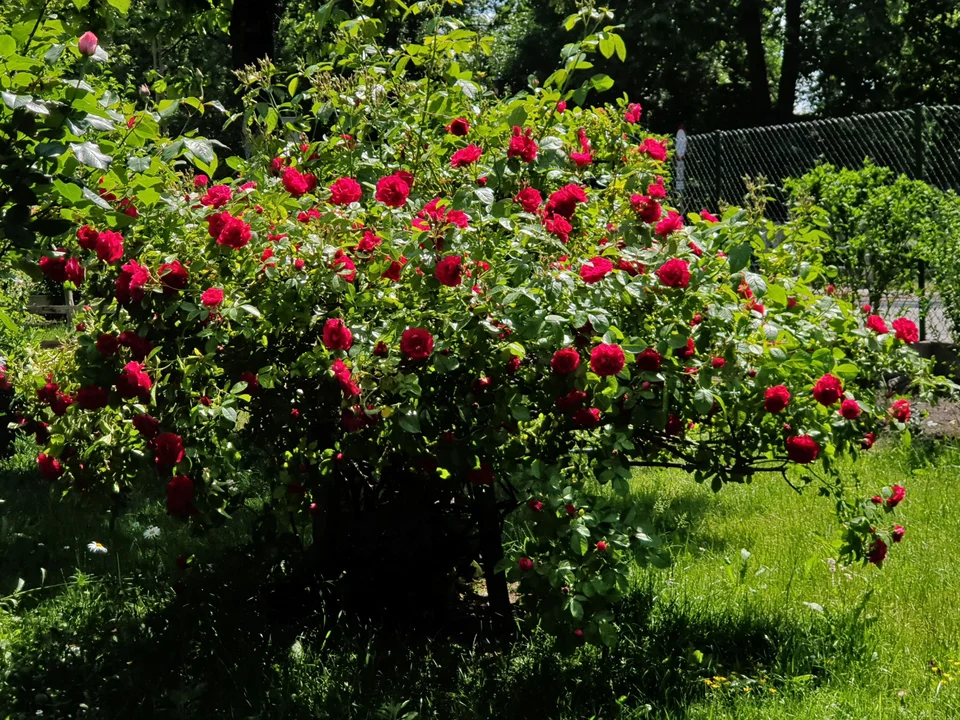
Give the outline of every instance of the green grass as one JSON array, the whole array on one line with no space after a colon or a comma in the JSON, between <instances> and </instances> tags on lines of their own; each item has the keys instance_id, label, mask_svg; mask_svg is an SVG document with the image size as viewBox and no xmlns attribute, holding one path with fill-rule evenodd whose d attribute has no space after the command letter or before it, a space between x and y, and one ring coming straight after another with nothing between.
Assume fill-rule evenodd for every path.
<instances>
[{"instance_id":1,"label":"green grass","mask_svg":"<svg viewBox=\"0 0 960 720\"><path fill-rule=\"evenodd\" d=\"M635 589L621 610L629 620L616 650L566 649L538 632L523 635L510 646L497 648L471 641L462 628L448 627L429 636L372 627L326 611L316 595L294 591L294 580L275 570L268 586L252 584L250 568L270 560L228 538L215 547L159 514L140 513L111 530L87 515L53 508L23 453L5 465L0 476L0 592L9 593L22 576L29 592L4 600L0 612L0 717L45 717L272 718L501 718L518 719L647 718L950 718L960 716L953 662L960 662L960 566L952 556L960 526L954 486L960 451L944 447L886 448L870 454L857 470L865 489L902 481L909 491L900 516L908 534L882 567L830 567L837 530L829 501L810 492L800 496L773 476L713 494L677 472L650 472L636 476L634 492L674 551L672 568L638 572ZM172 563L179 551L197 555L195 564L184 575ZM92 539L102 540L112 552L98 557L82 549ZM164 534L151 544L140 533L153 522ZM178 596L169 586L184 579L187 590Z\"/></svg>"}]
</instances>

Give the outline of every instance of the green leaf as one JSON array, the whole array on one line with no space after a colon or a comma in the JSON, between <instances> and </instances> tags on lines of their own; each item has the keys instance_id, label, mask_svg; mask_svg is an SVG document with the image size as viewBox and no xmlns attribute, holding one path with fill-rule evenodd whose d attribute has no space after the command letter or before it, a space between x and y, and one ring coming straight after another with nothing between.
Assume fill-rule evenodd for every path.
<instances>
[{"instance_id":1,"label":"green leaf","mask_svg":"<svg viewBox=\"0 0 960 720\"><path fill-rule=\"evenodd\" d=\"M20 332L16 324L14 324L8 314L0 307L0 321L7 329L11 333L16 334Z\"/></svg>"},{"instance_id":2,"label":"green leaf","mask_svg":"<svg viewBox=\"0 0 960 720\"><path fill-rule=\"evenodd\" d=\"M235 424L237 419L237 409L233 407L222 407L221 411L222 417L230 423Z\"/></svg>"},{"instance_id":3,"label":"green leaf","mask_svg":"<svg viewBox=\"0 0 960 720\"><path fill-rule=\"evenodd\" d=\"M584 614L583 606L582 606L581 602L574 597L571 597L569 604L569 609L572 617L576 619L582 619Z\"/></svg>"},{"instance_id":4,"label":"green leaf","mask_svg":"<svg viewBox=\"0 0 960 720\"><path fill-rule=\"evenodd\" d=\"M611 89L614 85L614 80L609 76L605 74L596 74L590 78L590 83L595 90L602 92Z\"/></svg>"},{"instance_id":5,"label":"green leaf","mask_svg":"<svg viewBox=\"0 0 960 720\"><path fill-rule=\"evenodd\" d=\"M780 306L786 306L788 303L788 297L785 289L778 285L769 285L768 288L766 298L770 303Z\"/></svg>"},{"instance_id":6,"label":"green leaf","mask_svg":"<svg viewBox=\"0 0 960 720\"><path fill-rule=\"evenodd\" d=\"M71 142L70 147L79 162L87 166L102 170L107 169L112 161L112 158L102 152L97 144L89 141L81 144Z\"/></svg>"},{"instance_id":7,"label":"green leaf","mask_svg":"<svg viewBox=\"0 0 960 720\"><path fill-rule=\"evenodd\" d=\"M489 188L477 188L475 191L476 196L487 206L491 206L495 200L495 196L493 190Z\"/></svg>"},{"instance_id":8,"label":"green leaf","mask_svg":"<svg viewBox=\"0 0 960 720\"><path fill-rule=\"evenodd\" d=\"M514 418L518 421L524 422L529 421L531 416L529 408L522 406L513 406L511 409L511 413Z\"/></svg>"},{"instance_id":9,"label":"green leaf","mask_svg":"<svg viewBox=\"0 0 960 720\"><path fill-rule=\"evenodd\" d=\"M599 48L602 55L608 59L612 57L616 49L615 41L609 36L605 36L599 43Z\"/></svg>"},{"instance_id":10,"label":"green leaf","mask_svg":"<svg viewBox=\"0 0 960 720\"><path fill-rule=\"evenodd\" d=\"M844 363L833 368L833 373L843 379L851 379L856 377L859 373L859 368L855 364L849 363Z\"/></svg>"},{"instance_id":11,"label":"green leaf","mask_svg":"<svg viewBox=\"0 0 960 720\"><path fill-rule=\"evenodd\" d=\"M704 415L708 413L712 409L714 402L714 397L711 391L705 388L700 388L694 395L693 400L695 408L699 414Z\"/></svg>"},{"instance_id":12,"label":"green leaf","mask_svg":"<svg viewBox=\"0 0 960 720\"><path fill-rule=\"evenodd\" d=\"M203 139L193 139L185 138L183 142L189 152L195 157L208 165L214 162L215 158L215 154L212 145L209 140Z\"/></svg>"},{"instance_id":13,"label":"green leaf","mask_svg":"<svg viewBox=\"0 0 960 720\"><path fill-rule=\"evenodd\" d=\"M105 200L96 193L85 187L82 187L82 194L85 199L103 209L109 211L113 209Z\"/></svg>"},{"instance_id":14,"label":"green leaf","mask_svg":"<svg viewBox=\"0 0 960 720\"><path fill-rule=\"evenodd\" d=\"M588 542L585 537L577 533L572 533L570 542L572 551L582 556L585 555L588 549Z\"/></svg>"},{"instance_id":15,"label":"green leaf","mask_svg":"<svg viewBox=\"0 0 960 720\"><path fill-rule=\"evenodd\" d=\"M729 263L731 273L738 272L746 268L750 261L752 255L753 249L750 242L745 242L729 251Z\"/></svg>"},{"instance_id":16,"label":"green leaf","mask_svg":"<svg viewBox=\"0 0 960 720\"><path fill-rule=\"evenodd\" d=\"M68 183L57 179L52 183L61 196L71 204L79 202L83 196L83 192L81 187L73 183Z\"/></svg>"},{"instance_id":17,"label":"green leaf","mask_svg":"<svg viewBox=\"0 0 960 720\"><path fill-rule=\"evenodd\" d=\"M606 622L599 623L599 632L602 642L608 647L613 647L617 644L618 638L618 632L616 627L612 623Z\"/></svg>"},{"instance_id":18,"label":"green leaf","mask_svg":"<svg viewBox=\"0 0 960 720\"><path fill-rule=\"evenodd\" d=\"M151 164L151 158L130 156L127 161L127 168L134 172L146 172L149 168Z\"/></svg>"},{"instance_id":19,"label":"green leaf","mask_svg":"<svg viewBox=\"0 0 960 720\"><path fill-rule=\"evenodd\" d=\"M131 0L108 0L108 4L117 9L120 13L125 14L129 11Z\"/></svg>"},{"instance_id":20,"label":"green leaf","mask_svg":"<svg viewBox=\"0 0 960 720\"><path fill-rule=\"evenodd\" d=\"M16 42L12 36L4 34L5 35L0 35L0 58L6 58L16 53Z\"/></svg>"},{"instance_id":21,"label":"green leaf","mask_svg":"<svg viewBox=\"0 0 960 720\"><path fill-rule=\"evenodd\" d=\"M244 304L239 307L254 317L261 318L261 314L259 310L254 305Z\"/></svg>"},{"instance_id":22,"label":"green leaf","mask_svg":"<svg viewBox=\"0 0 960 720\"><path fill-rule=\"evenodd\" d=\"M268 111L265 122L265 130L267 134L272 134L276 128L279 121L279 115L275 108L271 107Z\"/></svg>"},{"instance_id":23,"label":"green leaf","mask_svg":"<svg viewBox=\"0 0 960 720\"><path fill-rule=\"evenodd\" d=\"M399 426L405 431L411 433L421 433L419 418L416 412L402 412L399 417Z\"/></svg>"},{"instance_id":24,"label":"green leaf","mask_svg":"<svg viewBox=\"0 0 960 720\"><path fill-rule=\"evenodd\" d=\"M621 62L625 61L627 53L626 48L624 41L621 36L617 34L613 34L612 37L614 40L617 55Z\"/></svg>"}]
</instances>

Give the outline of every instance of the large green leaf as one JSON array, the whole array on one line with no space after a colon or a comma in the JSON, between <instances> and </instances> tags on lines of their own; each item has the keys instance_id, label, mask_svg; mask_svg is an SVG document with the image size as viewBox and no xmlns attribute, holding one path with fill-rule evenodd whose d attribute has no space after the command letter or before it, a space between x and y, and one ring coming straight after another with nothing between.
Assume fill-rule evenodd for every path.
<instances>
[{"instance_id":1,"label":"large green leaf","mask_svg":"<svg viewBox=\"0 0 960 720\"><path fill-rule=\"evenodd\" d=\"M102 152L97 144L89 141L80 144L71 142L70 146L74 153L78 161L87 166L103 170L108 168L113 159Z\"/></svg>"}]
</instances>

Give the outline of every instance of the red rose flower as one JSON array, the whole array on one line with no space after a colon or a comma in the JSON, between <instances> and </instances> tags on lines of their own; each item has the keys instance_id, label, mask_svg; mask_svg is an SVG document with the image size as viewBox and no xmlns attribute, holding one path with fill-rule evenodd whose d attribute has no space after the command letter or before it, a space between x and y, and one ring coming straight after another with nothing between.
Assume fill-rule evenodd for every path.
<instances>
[{"instance_id":1,"label":"red rose flower","mask_svg":"<svg viewBox=\"0 0 960 720\"><path fill-rule=\"evenodd\" d=\"M220 230L216 238L217 244L235 249L239 249L246 246L250 241L252 234L250 225L238 217L231 216L228 212L221 213L220 226Z\"/></svg>"},{"instance_id":2,"label":"red rose flower","mask_svg":"<svg viewBox=\"0 0 960 720\"><path fill-rule=\"evenodd\" d=\"M871 432L866 434L863 438L861 442L861 448L865 450L871 449L875 443L875 433Z\"/></svg>"},{"instance_id":3,"label":"red rose flower","mask_svg":"<svg viewBox=\"0 0 960 720\"><path fill-rule=\"evenodd\" d=\"M905 399L898 399L889 407L889 412L898 422L905 423L911 419L911 406L909 400Z\"/></svg>"},{"instance_id":4,"label":"red rose flower","mask_svg":"<svg viewBox=\"0 0 960 720\"><path fill-rule=\"evenodd\" d=\"M519 569L523 572L528 572L534 569L534 565L533 561L525 557L519 558L518 565Z\"/></svg>"},{"instance_id":5,"label":"red rose flower","mask_svg":"<svg viewBox=\"0 0 960 720\"><path fill-rule=\"evenodd\" d=\"M842 395L843 391L842 383L840 379L830 374L826 374L818 380L813 389L813 394L816 401L825 406L829 406L834 404L839 400Z\"/></svg>"},{"instance_id":6,"label":"red rose flower","mask_svg":"<svg viewBox=\"0 0 960 720\"><path fill-rule=\"evenodd\" d=\"M709 223L719 223L719 218L718 218L705 209L702 209L700 213L700 218Z\"/></svg>"},{"instance_id":7,"label":"red rose flower","mask_svg":"<svg viewBox=\"0 0 960 720\"><path fill-rule=\"evenodd\" d=\"M658 161L664 161L667 157L666 141L659 141L653 138L646 138L638 148L638 152L646 155L652 159Z\"/></svg>"},{"instance_id":8,"label":"red rose flower","mask_svg":"<svg viewBox=\"0 0 960 720\"><path fill-rule=\"evenodd\" d=\"M51 404L55 399L61 387L56 383L50 382L48 381L43 387L38 389L36 394L39 402L43 404Z\"/></svg>"},{"instance_id":9,"label":"red rose flower","mask_svg":"<svg viewBox=\"0 0 960 720\"><path fill-rule=\"evenodd\" d=\"M596 408L581 407L573 415L573 421L582 428L587 429L595 428L601 424L601 411Z\"/></svg>"},{"instance_id":10,"label":"red rose flower","mask_svg":"<svg viewBox=\"0 0 960 720\"><path fill-rule=\"evenodd\" d=\"M462 280L462 257L458 255L453 256L447 256L437 263L435 270L435 278L443 285L449 287L455 287L460 285Z\"/></svg>"},{"instance_id":11,"label":"red rose flower","mask_svg":"<svg viewBox=\"0 0 960 720\"><path fill-rule=\"evenodd\" d=\"M538 145L532 136L533 132L533 128L528 128L524 133L519 126L514 126L512 130L512 136L508 147L507 154L508 158L518 158L526 163L531 163L536 159L538 151Z\"/></svg>"},{"instance_id":12,"label":"red rose flower","mask_svg":"<svg viewBox=\"0 0 960 720\"><path fill-rule=\"evenodd\" d=\"M64 257L47 257L45 254L40 260L40 271L53 281L62 283L67 281L67 259Z\"/></svg>"},{"instance_id":13,"label":"red rose flower","mask_svg":"<svg viewBox=\"0 0 960 720\"><path fill-rule=\"evenodd\" d=\"M598 541L596 544L596 548L597 552L604 553L607 551L608 547L607 543L603 541Z\"/></svg>"},{"instance_id":14,"label":"red rose flower","mask_svg":"<svg viewBox=\"0 0 960 720\"><path fill-rule=\"evenodd\" d=\"M281 178L282 183L286 191L295 198L299 198L305 194L312 191L316 186L316 177L308 173L302 173L294 167L286 167L283 171Z\"/></svg>"},{"instance_id":15,"label":"red rose flower","mask_svg":"<svg viewBox=\"0 0 960 720\"><path fill-rule=\"evenodd\" d=\"M563 216L557 215L549 215L544 217L544 225L547 230L556 237L564 244L568 242L570 233L572 230L572 226Z\"/></svg>"},{"instance_id":16,"label":"red rose flower","mask_svg":"<svg viewBox=\"0 0 960 720\"><path fill-rule=\"evenodd\" d=\"M467 479L471 484L478 485L490 485L494 483L495 479L494 473L490 464L485 462L480 464L480 467L471 470L467 472Z\"/></svg>"},{"instance_id":17,"label":"red rose flower","mask_svg":"<svg viewBox=\"0 0 960 720\"><path fill-rule=\"evenodd\" d=\"M897 543L901 542L905 534L905 528L901 525L895 525L891 534L891 538L894 543Z\"/></svg>"},{"instance_id":18,"label":"red rose flower","mask_svg":"<svg viewBox=\"0 0 960 720\"><path fill-rule=\"evenodd\" d=\"M712 367L715 369L722 369L726 364L726 360L721 357L714 357L711 362Z\"/></svg>"},{"instance_id":19,"label":"red rose flower","mask_svg":"<svg viewBox=\"0 0 960 720\"><path fill-rule=\"evenodd\" d=\"M80 247L86 250L94 250L99 236L99 232L89 225L84 225L77 230L76 235Z\"/></svg>"},{"instance_id":20,"label":"red rose flower","mask_svg":"<svg viewBox=\"0 0 960 720\"><path fill-rule=\"evenodd\" d=\"M791 395L787 387L783 385L778 385L768 388L765 393L764 406L766 411L773 414L777 414L783 411L790 403Z\"/></svg>"},{"instance_id":21,"label":"red rose flower","mask_svg":"<svg viewBox=\"0 0 960 720\"><path fill-rule=\"evenodd\" d=\"M222 207L231 201L233 197L231 187L224 185L216 185L209 188L204 196L200 200L201 205L217 209Z\"/></svg>"},{"instance_id":22,"label":"red rose flower","mask_svg":"<svg viewBox=\"0 0 960 720\"><path fill-rule=\"evenodd\" d=\"M675 211L670 210L667 216L657 223L655 230L656 234L664 238L668 237L670 234L683 228L683 221L681 216Z\"/></svg>"},{"instance_id":23,"label":"red rose flower","mask_svg":"<svg viewBox=\"0 0 960 720\"><path fill-rule=\"evenodd\" d=\"M551 360L551 367L553 372L559 374L568 374L574 372L580 364L580 357L576 349L572 348L564 348L555 352Z\"/></svg>"},{"instance_id":24,"label":"red rose flower","mask_svg":"<svg viewBox=\"0 0 960 720\"><path fill-rule=\"evenodd\" d=\"M695 342L692 337L687 339L687 344L683 347L675 349L674 353L676 357L682 360L687 360L695 356L696 352Z\"/></svg>"},{"instance_id":25,"label":"red rose flower","mask_svg":"<svg viewBox=\"0 0 960 720\"><path fill-rule=\"evenodd\" d=\"M372 232L368 230L364 234L363 238L358 242L357 251L359 252L368 254L372 252L383 243L383 239Z\"/></svg>"},{"instance_id":26,"label":"red rose flower","mask_svg":"<svg viewBox=\"0 0 960 720\"><path fill-rule=\"evenodd\" d=\"M189 275L187 270L177 259L170 263L161 264L158 273L161 285L163 287L165 294L170 294L186 288Z\"/></svg>"},{"instance_id":27,"label":"red rose flower","mask_svg":"<svg viewBox=\"0 0 960 720\"><path fill-rule=\"evenodd\" d=\"M165 467L169 467L175 465L183 460L185 453L181 437L171 432L166 432L157 436L154 443L155 461L158 466Z\"/></svg>"},{"instance_id":28,"label":"red rose flower","mask_svg":"<svg viewBox=\"0 0 960 720\"><path fill-rule=\"evenodd\" d=\"M654 199L665 199L667 196L667 191L665 187L663 178L658 176L655 183L648 184L647 192L648 196Z\"/></svg>"},{"instance_id":29,"label":"red rose flower","mask_svg":"<svg viewBox=\"0 0 960 720\"><path fill-rule=\"evenodd\" d=\"M216 288L209 288L202 293L201 298L201 303L206 307L211 309L220 306L224 299L224 293L222 289Z\"/></svg>"},{"instance_id":30,"label":"red rose flower","mask_svg":"<svg viewBox=\"0 0 960 720\"><path fill-rule=\"evenodd\" d=\"M555 404L558 411L565 414L571 413L581 406L587 396L585 392L575 389L557 399Z\"/></svg>"},{"instance_id":31,"label":"red rose flower","mask_svg":"<svg viewBox=\"0 0 960 720\"><path fill-rule=\"evenodd\" d=\"M325 323L323 330L323 342L325 347L329 350L337 350L348 351L352 347L353 339L353 334L346 326L342 319L329 318Z\"/></svg>"},{"instance_id":32,"label":"red rose flower","mask_svg":"<svg viewBox=\"0 0 960 720\"><path fill-rule=\"evenodd\" d=\"M331 193L330 201L333 205L344 206L360 201L362 197L362 188L358 182L351 178L341 177L332 184L329 189Z\"/></svg>"},{"instance_id":33,"label":"red rose flower","mask_svg":"<svg viewBox=\"0 0 960 720\"><path fill-rule=\"evenodd\" d=\"M400 350L407 357L414 360L422 360L427 358L432 354L434 347L434 339L428 331L420 328L408 328L402 334L400 342Z\"/></svg>"},{"instance_id":34,"label":"red rose flower","mask_svg":"<svg viewBox=\"0 0 960 720\"><path fill-rule=\"evenodd\" d=\"M678 258L674 258L667 261L656 270L656 274L661 284L667 287L683 289L689 287L690 275L689 266L687 262Z\"/></svg>"},{"instance_id":35,"label":"red rose flower","mask_svg":"<svg viewBox=\"0 0 960 720\"><path fill-rule=\"evenodd\" d=\"M853 399L845 399L841 402L841 406L839 412L842 417L849 420L856 420L861 414L861 409L858 402Z\"/></svg>"},{"instance_id":36,"label":"red rose flower","mask_svg":"<svg viewBox=\"0 0 960 720\"><path fill-rule=\"evenodd\" d=\"M53 481L62 476L65 470L55 457L40 453L37 457L37 461L38 467L43 477L48 480Z\"/></svg>"},{"instance_id":37,"label":"red rose flower","mask_svg":"<svg viewBox=\"0 0 960 720\"><path fill-rule=\"evenodd\" d=\"M528 508L534 512L542 512L543 508L543 502L532 497L528 502Z\"/></svg>"},{"instance_id":38,"label":"red rose flower","mask_svg":"<svg viewBox=\"0 0 960 720\"><path fill-rule=\"evenodd\" d=\"M448 133L460 137L466 136L470 129L470 124L466 119L461 117L454 120L449 124L445 128Z\"/></svg>"},{"instance_id":39,"label":"red rose flower","mask_svg":"<svg viewBox=\"0 0 960 720\"><path fill-rule=\"evenodd\" d=\"M871 315L867 318L866 327L879 335L886 334L889 332L888 328L882 318L878 315Z\"/></svg>"},{"instance_id":40,"label":"red rose flower","mask_svg":"<svg viewBox=\"0 0 960 720\"><path fill-rule=\"evenodd\" d=\"M642 106L638 103L631 103L628 104L624 114L624 121L630 124L636 124L640 122L642 111Z\"/></svg>"},{"instance_id":41,"label":"red rose flower","mask_svg":"<svg viewBox=\"0 0 960 720\"><path fill-rule=\"evenodd\" d=\"M176 475L168 484L166 489L167 495L167 511L170 515L182 517L196 513L192 502L194 495L194 485L192 480L188 476L182 475Z\"/></svg>"},{"instance_id":42,"label":"red rose flower","mask_svg":"<svg viewBox=\"0 0 960 720\"><path fill-rule=\"evenodd\" d=\"M591 354L590 368L593 373L599 376L610 376L619 374L623 370L625 363L625 357L623 349L619 345L611 344L600 344L594 348Z\"/></svg>"},{"instance_id":43,"label":"red rose flower","mask_svg":"<svg viewBox=\"0 0 960 720\"><path fill-rule=\"evenodd\" d=\"M890 508L894 508L904 500L906 492L904 487L900 485L893 485L891 488L892 492L891 496L887 500L887 504Z\"/></svg>"},{"instance_id":44,"label":"red rose flower","mask_svg":"<svg viewBox=\"0 0 960 720\"><path fill-rule=\"evenodd\" d=\"M895 332L895 338L909 344L915 343L919 341L919 332L916 324L912 321L906 318L899 318L893 321L892 326Z\"/></svg>"},{"instance_id":45,"label":"red rose flower","mask_svg":"<svg viewBox=\"0 0 960 720\"><path fill-rule=\"evenodd\" d=\"M888 548L882 538L876 538L871 545L867 557L869 562L878 566L879 568L881 566L887 554Z\"/></svg>"},{"instance_id":46,"label":"red rose flower","mask_svg":"<svg viewBox=\"0 0 960 720\"><path fill-rule=\"evenodd\" d=\"M117 353L119 348L119 341L114 334L104 333L99 335L98 339L96 343L96 347L99 353L105 356L111 356Z\"/></svg>"},{"instance_id":47,"label":"red rose flower","mask_svg":"<svg viewBox=\"0 0 960 720\"><path fill-rule=\"evenodd\" d=\"M383 341L378 341L374 347L373 351L373 355L377 357L386 357L389 353L389 348L387 344Z\"/></svg>"},{"instance_id":48,"label":"red rose flower","mask_svg":"<svg viewBox=\"0 0 960 720\"><path fill-rule=\"evenodd\" d=\"M649 224L656 222L660 219L662 213L662 209L660 204L650 197L638 194L631 195L630 201L634 211L642 221Z\"/></svg>"},{"instance_id":49,"label":"red rose flower","mask_svg":"<svg viewBox=\"0 0 960 720\"><path fill-rule=\"evenodd\" d=\"M397 175L392 175L380 179L377 184L376 193L376 200L390 207L402 207L406 202L410 193L410 184Z\"/></svg>"},{"instance_id":50,"label":"red rose flower","mask_svg":"<svg viewBox=\"0 0 960 720\"><path fill-rule=\"evenodd\" d=\"M515 374L519 369L522 363L522 359L518 356L513 355L504 365L504 371L508 374Z\"/></svg>"},{"instance_id":51,"label":"red rose flower","mask_svg":"<svg viewBox=\"0 0 960 720\"><path fill-rule=\"evenodd\" d=\"M78 49L81 54L87 57L93 56L96 52L98 48L98 37L92 32L87 30L78 40Z\"/></svg>"},{"instance_id":52,"label":"red rose flower","mask_svg":"<svg viewBox=\"0 0 960 720\"><path fill-rule=\"evenodd\" d=\"M209 178L203 174L199 174L195 176L193 182L193 186L198 189L205 187L209 184Z\"/></svg>"},{"instance_id":53,"label":"red rose flower","mask_svg":"<svg viewBox=\"0 0 960 720\"><path fill-rule=\"evenodd\" d=\"M76 400L79 407L86 410L96 410L104 408L108 404L109 396L108 391L104 388L93 385L89 385L77 391L76 396Z\"/></svg>"},{"instance_id":54,"label":"red rose flower","mask_svg":"<svg viewBox=\"0 0 960 720\"><path fill-rule=\"evenodd\" d=\"M238 380L247 384L246 391L249 394L255 394L259 389L259 385L258 376L250 370L241 372Z\"/></svg>"},{"instance_id":55,"label":"red rose flower","mask_svg":"<svg viewBox=\"0 0 960 720\"><path fill-rule=\"evenodd\" d=\"M451 158L450 163L453 168L463 168L473 164L481 157L482 151L480 147L474 143L454 152Z\"/></svg>"},{"instance_id":56,"label":"red rose flower","mask_svg":"<svg viewBox=\"0 0 960 720\"><path fill-rule=\"evenodd\" d=\"M570 183L551 194L545 208L546 215L560 215L568 220L571 219L575 212L578 204L588 202L588 197L582 188L575 184Z\"/></svg>"},{"instance_id":57,"label":"red rose flower","mask_svg":"<svg viewBox=\"0 0 960 720\"><path fill-rule=\"evenodd\" d=\"M394 282L400 282L402 270L407 261L405 257L402 257L398 260L393 260L389 268L382 274L382 278L390 280Z\"/></svg>"},{"instance_id":58,"label":"red rose flower","mask_svg":"<svg viewBox=\"0 0 960 720\"><path fill-rule=\"evenodd\" d=\"M793 462L800 464L808 464L814 462L818 457L820 450L818 443L811 437L807 435L791 436L786 439L786 448L789 459Z\"/></svg>"},{"instance_id":59,"label":"red rose flower","mask_svg":"<svg viewBox=\"0 0 960 720\"><path fill-rule=\"evenodd\" d=\"M356 277L356 264L347 256L339 251L331 266L335 273L341 277L345 282L353 282Z\"/></svg>"},{"instance_id":60,"label":"red rose flower","mask_svg":"<svg viewBox=\"0 0 960 720\"><path fill-rule=\"evenodd\" d=\"M85 270L76 258L69 258L64 265L64 271L65 279L71 282L78 287L82 284L85 277Z\"/></svg>"},{"instance_id":61,"label":"red rose flower","mask_svg":"<svg viewBox=\"0 0 960 720\"><path fill-rule=\"evenodd\" d=\"M598 256L584 262L580 269L580 276L582 280L588 284L593 284L600 281L613 270L613 265L611 261L603 257Z\"/></svg>"},{"instance_id":62,"label":"red rose flower","mask_svg":"<svg viewBox=\"0 0 960 720\"><path fill-rule=\"evenodd\" d=\"M527 187L517 193L513 201L521 205L524 211L528 213L535 213L541 206L543 202L542 196L538 189Z\"/></svg>"},{"instance_id":63,"label":"red rose flower","mask_svg":"<svg viewBox=\"0 0 960 720\"><path fill-rule=\"evenodd\" d=\"M153 350L154 346L150 341L145 338L141 337L134 331L127 330L122 332L119 337L118 341L121 346L128 347L136 360L143 360Z\"/></svg>"},{"instance_id":64,"label":"red rose flower","mask_svg":"<svg viewBox=\"0 0 960 720\"><path fill-rule=\"evenodd\" d=\"M140 435L149 440L156 438L159 434L159 421L148 414L138 414L131 419L133 425Z\"/></svg>"},{"instance_id":65,"label":"red rose flower","mask_svg":"<svg viewBox=\"0 0 960 720\"><path fill-rule=\"evenodd\" d=\"M152 381L139 362L133 361L126 364L115 384L118 394L123 398L127 399L137 397L146 400L152 387Z\"/></svg>"},{"instance_id":66,"label":"red rose flower","mask_svg":"<svg viewBox=\"0 0 960 720\"><path fill-rule=\"evenodd\" d=\"M74 398L70 395L58 392L50 405L51 409L56 416L61 417L65 414L67 410L74 402Z\"/></svg>"},{"instance_id":67,"label":"red rose flower","mask_svg":"<svg viewBox=\"0 0 960 720\"><path fill-rule=\"evenodd\" d=\"M647 348L637 356L636 361L638 368L643 372L657 372L661 369L662 357L657 351L652 348Z\"/></svg>"},{"instance_id":68,"label":"red rose flower","mask_svg":"<svg viewBox=\"0 0 960 720\"><path fill-rule=\"evenodd\" d=\"M123 255L123 238L121 234L110 230L106 230L98 234L94 247L97 256L100 261L108 263L113 263L119 261Z\"/></svg>"},{"instance_id":69,"label":"red rose flower","mask_svg":"<svg viewBox=\"0 0 960 720\"><path fill-rule=\"evenodd\" d=\"M566 101L561 100L557 103L556 107L556 111L558 114L562 114L565 112L567 105Z\"/></svg>"}]
</instances>

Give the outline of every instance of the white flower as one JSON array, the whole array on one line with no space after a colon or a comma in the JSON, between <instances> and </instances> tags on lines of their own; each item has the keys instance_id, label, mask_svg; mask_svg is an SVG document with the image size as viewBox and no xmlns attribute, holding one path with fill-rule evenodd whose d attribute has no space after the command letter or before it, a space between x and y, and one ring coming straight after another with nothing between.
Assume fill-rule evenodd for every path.
<instances>
[{"instance_id":1,"label":"white flower","mask_svg":"<svg viewBox=\"0 0 960 720\"><path fill-rule=\"evenodd\" d=\"M162 531L156 526L149 526L143 533L143 537L146 539L155 539L159 537Z\"/></svg>"},{"instance_id":2,"label":"white flower","mask_svg":"<svg viewBox=\"0 0 960 720\"><path fill-rule=\"evenodd\" d=\"M97 554L104 554L108 552L108 549L102 544L95 541L91 541L87 547L89 552Z\"/></svg>"}]
</instances>

